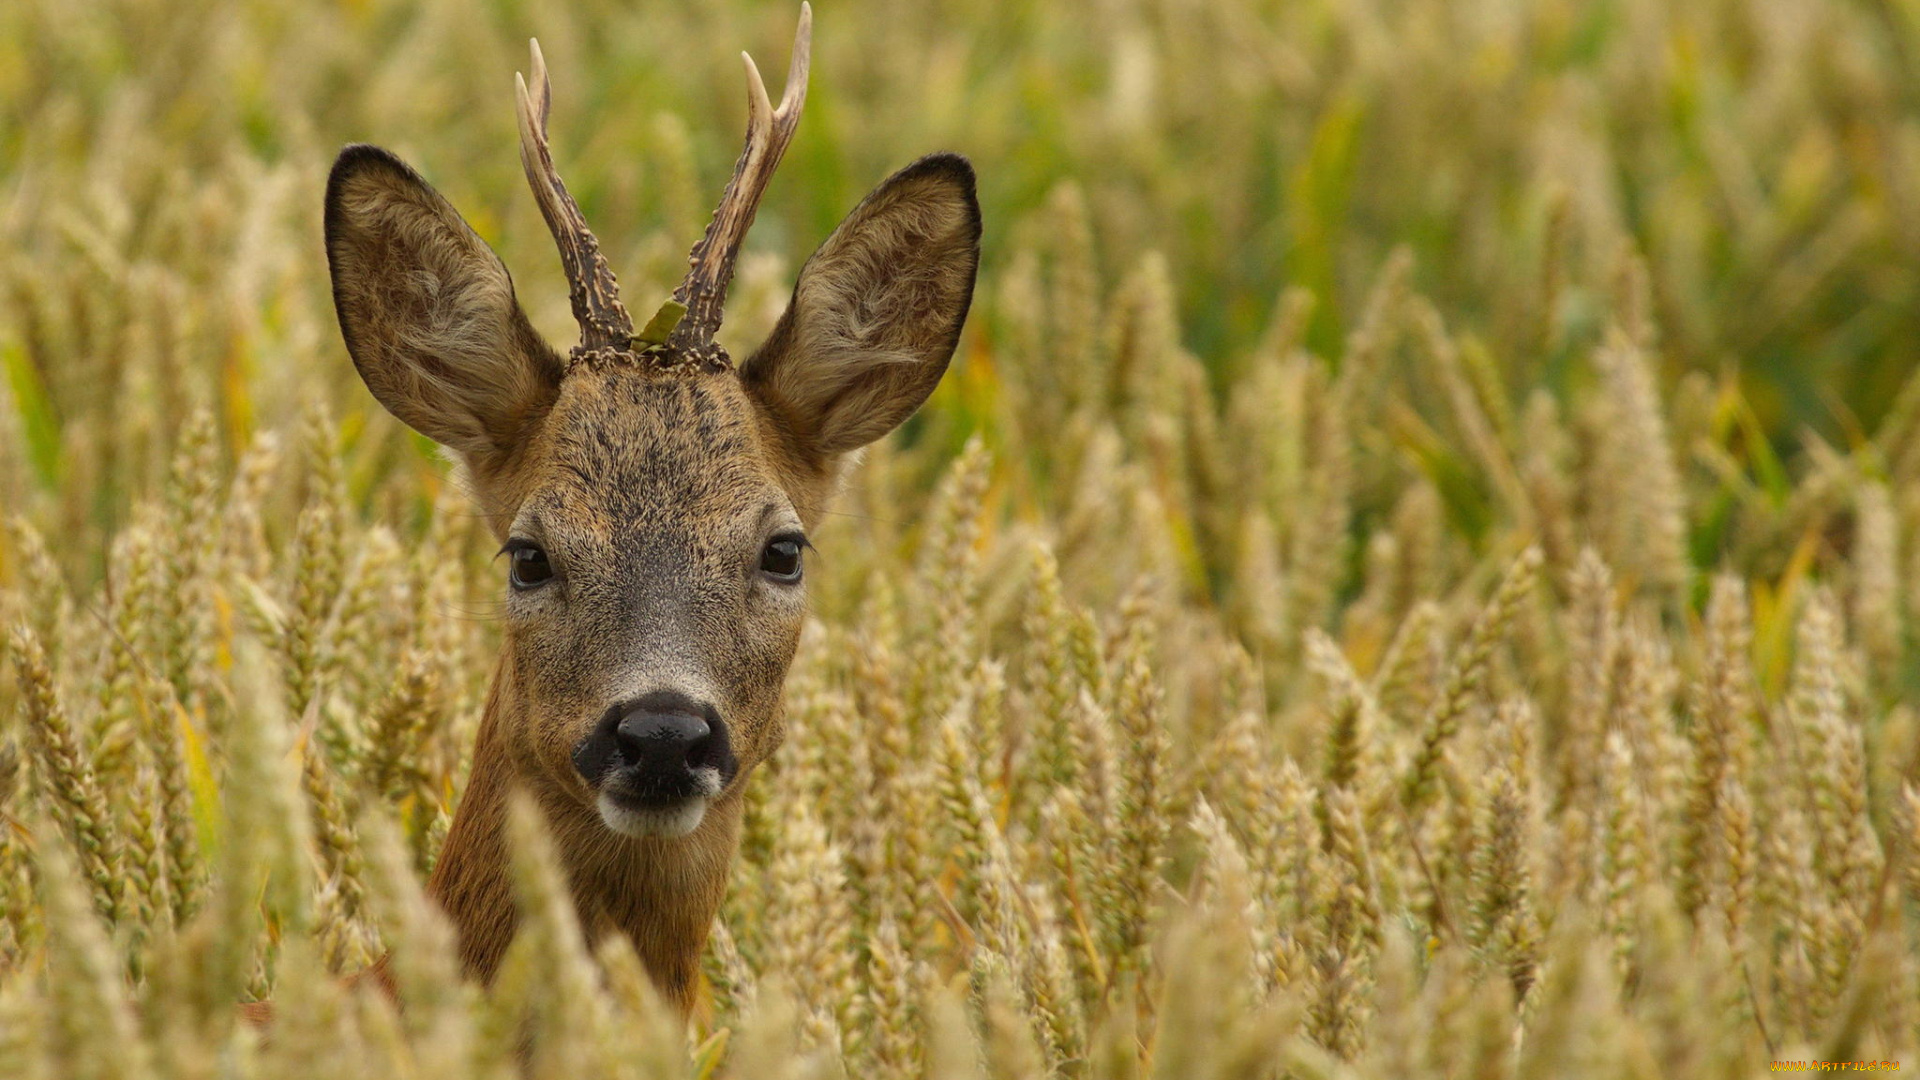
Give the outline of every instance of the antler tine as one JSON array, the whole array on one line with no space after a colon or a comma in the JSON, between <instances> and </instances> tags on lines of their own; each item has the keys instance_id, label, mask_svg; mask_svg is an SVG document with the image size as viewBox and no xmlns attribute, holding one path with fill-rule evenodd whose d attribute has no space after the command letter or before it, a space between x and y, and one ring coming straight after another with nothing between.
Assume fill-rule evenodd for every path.
<instances>
[{"instance_id":1,"label":"antler tine","mask_svg":"<svg viewBox=\"0 0 1920 1080\"><path fill-rule=\"evenodd\" d=\"M530 41L532 90L524 77L515 75L523 169L555 241L568 279L572 311L581 328L582 341L578 351L591 352L602 349L627 350L632 345L632 320L619 299L617 281L573 198L567 191L554 166L548 145L547 124L551 101L550 81L540 46L536 40Z\"/></svg>"},{"instance_id":2,"label":"antler tine","mask_svg":"<svg viewBox=\"0 0 1920 1080\"><path fill-rule=\"evenodd\" d=\"M812 8L803 2L795 37L787 79L778 108L772 107L763 81L751 57L742 52L747 79L749 115L746 143L717 208L701 240L690 251L688 273L673 295L688 310L668 341L679 352L697 352L710 344L721 322L722 311L741 242L753 220L758 203L796 130L805 101L810 61ZM714 359L722 366L727 361L721 352Z\"/></svg>"}]
</instances>

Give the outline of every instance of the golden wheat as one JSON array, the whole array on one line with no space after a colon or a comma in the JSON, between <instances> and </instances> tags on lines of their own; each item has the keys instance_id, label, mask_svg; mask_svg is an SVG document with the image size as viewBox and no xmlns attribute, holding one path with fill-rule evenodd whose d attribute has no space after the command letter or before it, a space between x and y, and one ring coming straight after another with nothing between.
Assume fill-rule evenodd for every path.
<instances>
[{"instance_id":1,"label":"golden wheat","mask_svg":"<svg viewBox=\"0 0 1920 1080\"><path fill-rule=\"evenodd\" d=\"M495 644L499 575L446 465L367 402L335 333L316 230L327 156L348 137L405 143L516 268L536 323L565 323L543 227L518 182L505 77L533 31L594 109L565 135L585 204L632 294L664 291L738 124L699 66L790 25L790 13L726 2L691 13L589 0L556 11L415 1L105 0L96 11L17 0L0 17L0 624L0 1075L28 1080L141 1077L1134 1078L1753 1075L1775 1060L1912 1061L1920 1047L1920 403L1911 357L1920 147L1900 59L1920 42L1899 5L1454 3L1109 3L1098 20L1033 0L821 12L816 114L803 129L742 271L730 334L765 333L795 261L865 175L944 144L969 151L981 171L990 242L969 338L922 420L866 456L820 538L809 625L786 695L790 739L749 790L742 844L690 1026L664 1008L622 942L588 951L536 813L513 811L520 936L491 988L461 983L450 929L421 892L462 789ZM351 975L384 954L404 1009ZM241 1023L235 1004L268 995L279 1007L269 1035Z\"/></svg>"}]
</instances>

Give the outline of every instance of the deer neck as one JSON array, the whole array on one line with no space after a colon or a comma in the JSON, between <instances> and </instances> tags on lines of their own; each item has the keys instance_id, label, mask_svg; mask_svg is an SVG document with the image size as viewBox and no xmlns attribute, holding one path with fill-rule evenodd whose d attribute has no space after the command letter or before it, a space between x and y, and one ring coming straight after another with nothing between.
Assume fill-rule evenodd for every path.
<instances>
[{"instance_id":1,"label":"deer neck","mask_svg":"<svg viewBox=\"0 0 1920 1080\"><path fill-rule=\"evenodd\" d=\"M504 651L493 675L468 781L427 890L455 926L461 963L469 977L490 983L513 938L517 922L506 837L508 794L517 786L526 787L543 810L590 948L610 932L626 935L661 993L685 1013L692 1005L702 951L725 890L729 865L737 847L742 810L739 782L711 806L696 832L681 839L631 839L611 834L595 812L519 771L510 753L509 726L526 715L512 682L510 656Z\"/></svg>"}]
</instances>

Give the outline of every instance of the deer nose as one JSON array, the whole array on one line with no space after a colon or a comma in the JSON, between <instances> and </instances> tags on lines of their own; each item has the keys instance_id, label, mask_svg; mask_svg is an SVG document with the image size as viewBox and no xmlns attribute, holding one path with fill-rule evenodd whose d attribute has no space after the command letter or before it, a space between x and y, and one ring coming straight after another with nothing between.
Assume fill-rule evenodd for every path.
<instances>
[{"instance_id":1,"label":"deer nose","mask_svg":"<svg viewBox=\"0 0 1920 1080\"><path fill-rule=\"evenodd\" d=\"M659 691L609 707L589 735L574 749L573 764L588 784L644 799L670 800L696 794L715 794L710 788L728 783L737 767L726 726L716 709L679 692Z\"/></svg>"},{"instance_id":2,"label":"deer nose","mask_svg":"<svg viewBox=\"0 0 1920 1080\"><path fill-rule=\"evenodd\" d=\"M615 741L626 766L649 772L664 772L687 768L692 750L711 734L711 727L704 718L684 712L658 712L639 709L625 714L615 726Z\"/></svg>"}]
</instances>

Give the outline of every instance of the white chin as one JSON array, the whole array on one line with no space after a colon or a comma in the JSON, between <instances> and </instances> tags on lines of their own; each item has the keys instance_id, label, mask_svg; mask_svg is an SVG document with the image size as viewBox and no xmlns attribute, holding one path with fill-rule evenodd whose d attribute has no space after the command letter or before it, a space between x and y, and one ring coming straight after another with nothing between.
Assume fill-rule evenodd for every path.
<instances>
[{"instance_id":1,"label":"white chin","mask_svg":"<svg viewBox=\"0 0 1920 1080\"><path fill-rule=\"evenodd\" d=\"M717 769L703 768L695 771L704 793L691 796L677 805L657 808L635 808L621 804L605 792L600 793L596 801L598 812L607 826L615 832L634 838L650 837L677 838L686 836L698 827L720 785Z\"/></svg>"},{"instance_id":2,"label":"white chin","mask_svg":"<svg viewBox=\"0 0 1920 1080\"><path fill-rule=\"evenodd\" d=\"M634 838L649 837L676 838L690 834L703 820L710 800L702 796L694 796L675 806L659 808L636 809L620 805L603 792L597 799L597 809L605 824L615 832Z\"/></svg>"}]
</instances>

